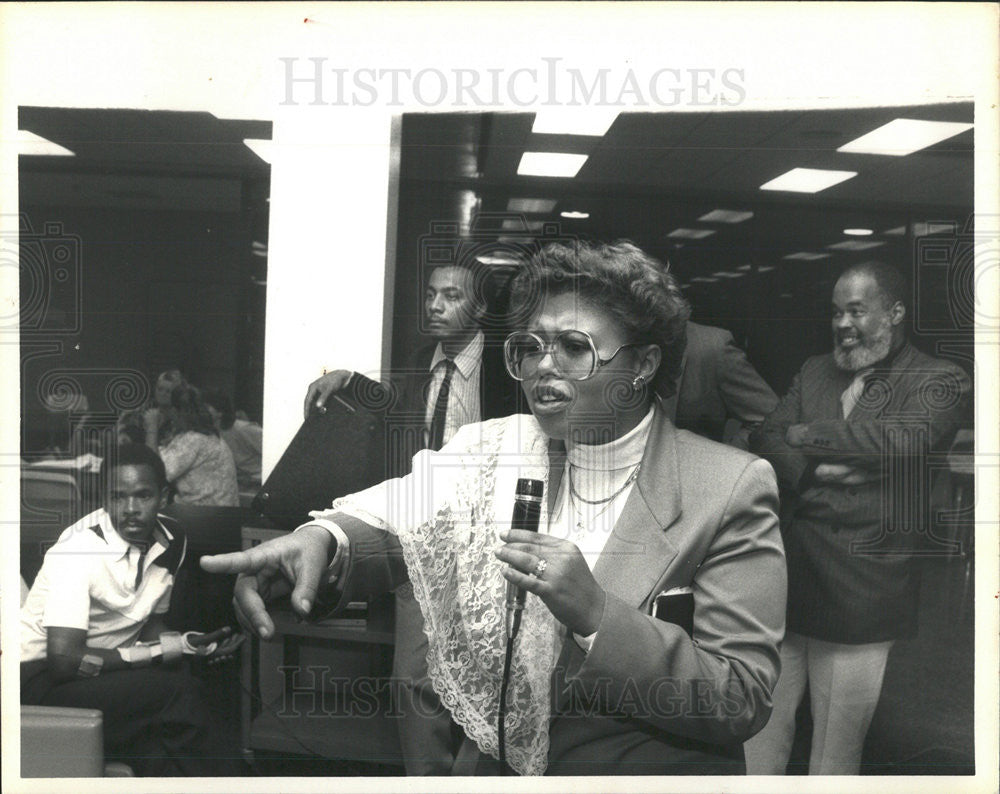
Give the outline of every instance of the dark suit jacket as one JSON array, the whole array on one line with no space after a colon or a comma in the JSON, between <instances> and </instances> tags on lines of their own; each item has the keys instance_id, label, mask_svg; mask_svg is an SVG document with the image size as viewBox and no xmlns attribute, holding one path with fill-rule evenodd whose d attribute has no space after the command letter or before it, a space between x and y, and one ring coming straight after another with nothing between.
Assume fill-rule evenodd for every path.
<instances>
[{"instance_id":1,"label":"dark suit jacket","mask_svg":"<svg viewBox=\"0 0 1000 794\"><path fill-rule=\"evenodd\" d=\"M389 388L358 373L354 374L346 388L355 403L383 415L386 426L386 471L390 477L403 476L409 472L413 456L427 445L425 415L432 374L429 369L437 342L420 347L410 358L405 367L393 371L390 376ZM504 366L502 344L486 335L480 372L480 408L482 421L517 413L522 397L519 384L510 377Z\"/></svg>"},{"instance_id":2,"label":"dark suit jacket","mask_svg":"<svg viewBox=\"0 0 1000 794\"><path fill-rule=\"evenodd\" d=\"M886 366L878 367L866 384L864 395L847 419L843 419L840 397L855 376L837 368L830 353L807 360L778 407L751 438L751 449L772 462L782 488L782 527L789 567L789 630L832 642L866 643L910 636L916 631L916 580L911 560L916 552L942 553L927 533L930 490L927 462L929 453L946 450L957 429L966 421L971 393L971 381L957 365L925 355L906 343ZM811 475L822 462L848 464L871 472L878 478L864 485L848 486L819 482ZM807 423L806 444L792 449L784 440L788 426Z\"/></svg>"},{"instance_id":3,"label":"dark suit jacket","mask_svg":"<svg viewBox=\"0 0 1000 794\"><path fill-rule=\"evenodd\" d=\"M778 397L748 361L743 350L736 345L730 332L723 329L687 322L686 327L687 340L676 397L667 401L667 406L674 406L672 416L677 427L686 429L717 441L722 441L746 448L748 434L778 405ZM727 432L726 424L729 419L739 421L738 433Z\"/></svg>"},{"instance_id":4,"label":"dark suit jacket","mask_svg":"<svg viewBox=\"0 0 1000 794\"><path fill-rule=\"evenodd\" d=\"M554 712L550 728L550 774L678 774L741 773L741 743L763 727L771 711L771 692L778 675L778 645L782 637L785 602L785 568L777 522L777 489L770 465L750 455L675 429L662 412L657 412L638 479L593 571L607 595L605 610L591 650L586 656L571 637L565 642L553 679ZM396 537L343 514L333 517L352 540L349 567L340 577L339 603L396 587L407 575ZM649 617L652 600L664 590L689 586L693 589L695 607L692 639L679 626ZM560 444L552 443L549 500L555 500L563 467Z\"/></svg>"}]
</instances>

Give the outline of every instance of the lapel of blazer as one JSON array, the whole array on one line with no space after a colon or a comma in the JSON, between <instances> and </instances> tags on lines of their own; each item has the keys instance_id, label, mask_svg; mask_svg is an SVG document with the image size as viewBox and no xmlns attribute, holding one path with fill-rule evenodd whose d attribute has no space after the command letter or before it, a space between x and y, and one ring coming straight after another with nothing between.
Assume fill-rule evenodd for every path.
<instances>
[{"instance_id":1,"label":"lapel of blazer","mask_svg":"<svg viewBox=\"0 0 1000 794\"><path fill-rule=\"evenodd\" d=\"M639 606L647 597L677 552L666 530L681 514L675 435L676 431L659 404L654 416L639 475L620 516L594 568L595 579L608 592L635 606ZM549 505L551 515L564 468L565 448L559 443L550 446Z\"/></svg>"},{"instance_id":2,"label":"lapel of blazer","mask_svg":"<svg viewBox=\"0 0 1000 794\"><path fill-rule=\"evenodd\" d=\"M878 390L884 394L885 399L878 399L879 393L869 395L870 399L860 401L856 404L847 421L858 420L864 418L877 418L884 413L899 415L913 385L907 377L912 368L915 350L908 342L904 346L886 369L876 366L871 378L865 383L871 383L873 391Z\"/></svg>"}]
</instances>

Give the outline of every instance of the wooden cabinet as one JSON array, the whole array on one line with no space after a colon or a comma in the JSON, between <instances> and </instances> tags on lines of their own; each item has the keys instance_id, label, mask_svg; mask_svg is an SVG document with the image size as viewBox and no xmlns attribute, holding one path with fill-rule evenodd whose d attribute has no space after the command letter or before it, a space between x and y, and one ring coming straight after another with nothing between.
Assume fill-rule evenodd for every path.
<instances>
[{"instance_id":1,"label":"wooden cabinet","mask_svg":"<svg viewBox=\"0 0 1000 794\"><path fill-rule=\"evenodd\" d=\"M403 763L398 738L399 713L392 708L393 600L391 594L370 602L367 624L363 627L345 627L332 620L306 623L280 602L271 610L277 632L271 641L252 640L244 645L242 661L242 744L247 761L252 761L255 751L281 752L394 765ZM243 545L245 549L284 533L280 530L259 526L243 526Z\"/></svg>"}]
</instances>

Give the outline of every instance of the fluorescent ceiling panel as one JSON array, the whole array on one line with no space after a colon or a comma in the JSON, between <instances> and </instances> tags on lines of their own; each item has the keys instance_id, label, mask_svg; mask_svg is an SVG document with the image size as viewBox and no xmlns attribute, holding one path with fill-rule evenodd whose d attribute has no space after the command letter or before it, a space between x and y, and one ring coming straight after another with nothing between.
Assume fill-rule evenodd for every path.
<instances>
[{"instance_id":1,"label":"fluorescent ceiling panel","mask_svg":"<svg viewBox=\"0 0 1000 794\"><path fill-rule=\"evenodd\" d=\"M702 239L714 234L716 230L702 229L697 229L679 228L670 232L667 236L669 238Z\"/></svg>"},{"instance_id":2,"label":"fluorescent ceiling panel","mask_svg":"<svg viewBox=\"0 0 1000 794\"><path fill-rule=\"evenodd\" d=\"M775 270L775 266L763 266L758 268L758 273L763 273L770 272L774 270Z\"/></svg>"},{"instance_id":3,"label":"fluorescent ceiling panel","mask_svg":"<svg viewBox=\"0 0 1000 794\"><path fill-rule=\"evenodd\" d=\"M917 222L913 224L913 234L917 237L942 233L950 233L955 234L957 224L953 222L940 222L928 221L926 222Z\"/></svg>"},{"instance_id":4,"label":"fluorescent ceiling panel","mask_svg":"<svg viewBox=\"0 0 1000 794\"><path fill-rule=\"evenodd\" d=\"M888 236L902 236L906 234L906 226L904 225L885 230L882 234Z\"/></svg>"},{"instance_id":5,"label":"fluorescent ceiling panel","mask_svg":"<svg viewBox=\"0 0 1000 794\"><path fill-rule=\"evenodd\" d=\"M575 176L588 158L587 155L551 152L525 152L522 156L517 171L517 175L571 178Z\"/></svg>"},{"instance_id":6,"label":"fluorescent ceiling panel","mask_svg":"<svg viewBox=\"0 0 1000 794\"><path fill-rule=\"evenodd\" d=\"M64 147L27 130L17 130L18 154L32 156L75 156L74 152Z\"/></svg>"},{"instance_id":7,"label":"fluorescent ceiling panel","mask_svg":"<svg viewBox=\"0 0 1000 794\"><path fill-rule=\"evenodd\" d=\"M604 136L618 115L618 111L591 107L567 107L541 110L536 112L531 133L591 136Z\"/></svg>"},{"instance_id":8,"label":"fluorescent ceiling panel","mask_svg":"<svg viewBox=\"0 0 1000 794\"><path fill-rule=\"evenodd\" d=\"M728 271L720 271L712 273L712 277L719 277L731 279L741 278L745 276L745 273L740 272Z\"/></svg>"},{"instance_id":9,"label":"fluorescent ceiling panel","mask_svg":"<svg viewBox=\"0 0 1000 794\"><path fill-rule=\"evenodd\" d=\"M865 228L859 228L845 228L842 233L849 236L869 236L873 234L873 230Z\"/></svg>"},{"instance_id":10,"label":"fluorescent ceiling panel","mask_svg":"<svg viewBox=\"0 0 1000 794\"><path fill-rule=\"evenodd\" d=\"M972 128L973 124L965 123L916 120L900 118L892 121L838 148L837 152L864 154L873 154L895 156L905 156L940 142Z\"/></svg>"},{"instance_id":11,"label":"fluorescent ceiling panel","mask_svg":"<svg viewBox=\"0 0 1000 794\"><path fill-rule=\"evenodd\" d=\"M799 251L785 256L782 258L786 260L811 261L818 260L831 257L831 255L827 253L820 253Z\"/></svg>"},{"instance_id":12,"label":"fluorescent ceiling panel","mask_svg":"<svg viewBox=\"0 0 1000 794\"><path fill-rule=\"evenodd\" d=\"M572 211L564 211L560 213L561 217L569 219L586 219L590 217L590 214L586 212Z\"/></svg>"},{"instance_id":13,"label":"fluorescent ceiling panel","mask_svg":"<svg viewBox=\"0 0 1000 794\"><path fill-rule=\"evenodd\" d=\"M833 170L804 168L795 168L760 186L761 190L813 193L819 192L856 176L858 172Z\"/></svg>"},{"instance_id":14,"label":"fluorescent ceiling panel","mask_svg":"<svg viewBox=\"0 0 1000 794\"><path fill-rule=\"evenodd\" d=\"M700 221L711 222L734 223L741 223L753 217L754 213L751 211L738 211L719 209L715 209L697 219Z\"/></svg>"},{"instance_id":15,"label":"fluorescent ceiling panel","mask_svg":"<svg viewBox=\"0 0 1000 794\"><path fill-rule=\"evenodd\" d=\"M841 251L861 251L866 250L884 245L884 241L865 241L851 240L841 242L827 246L829 249Z\"/></svg>"},{"instance_id":16,"label":"fluorescent ceiling panel","mask_svg":"<svg viewBox=\"0 0 1000 794\"><path fill-rule=\"evenodd\" d=\"M501 229L505 231L522 231L526 228L528 231L537 232L542 230L545 222L540 220L505 219L501 225Z\"/></svg>"},{"instance_id":17,"label":"fluorescent ceiling panel","mask_svg":"<svg viewBox=\"0 0 1000 794\"><path fill-rule=\"evenodd\" d=\"M689 280L693 283L715 283L719 281L719 279L715 277L694 277Z\"/></svg>"},{"instance_id":18,"label":"fluorescent ceiling panel","mask_svg":"<svg viewBox=\"0 0 1000 794\"><path fill-rule=\"evenodd\" d=\"M550 213L556 208L557 200L530 198L514 198L508 200L507 207L507 211L534 214L545 214Z\"/></svg>"}]
</instances>

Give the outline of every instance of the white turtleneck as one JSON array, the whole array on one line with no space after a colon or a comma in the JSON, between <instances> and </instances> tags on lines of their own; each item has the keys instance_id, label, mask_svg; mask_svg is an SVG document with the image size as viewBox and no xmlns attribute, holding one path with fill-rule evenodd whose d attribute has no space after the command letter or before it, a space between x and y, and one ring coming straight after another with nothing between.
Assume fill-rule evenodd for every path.
<instances>
[{"instance_id":1,"label":"white turtleneck","mask_svg":"<svg viewBox=\"0 0 1000 794\"><path fill-rule=\"evenodd\" d=\"M605 545L634 485L634 478L628 482L642 458L652 423L652 407L637 426L623 436L608 443L592 445L567 443L567 462L554 512L549 521L549 534L570 540L578 546L592 570ZM612 500L598 504L587 503L607 498L617 493Z\"/></svg>"}]
</instances>

